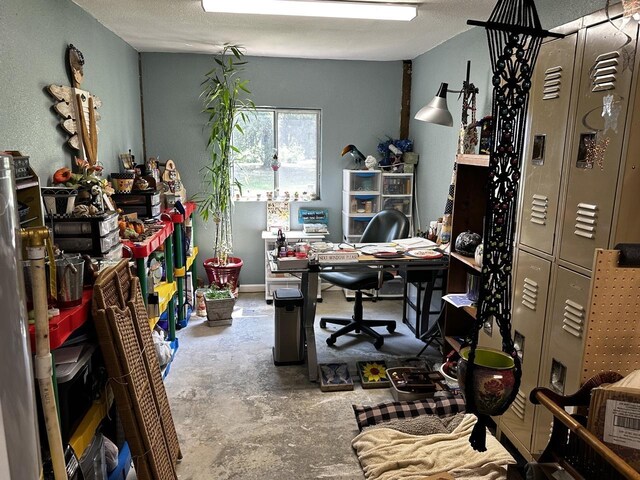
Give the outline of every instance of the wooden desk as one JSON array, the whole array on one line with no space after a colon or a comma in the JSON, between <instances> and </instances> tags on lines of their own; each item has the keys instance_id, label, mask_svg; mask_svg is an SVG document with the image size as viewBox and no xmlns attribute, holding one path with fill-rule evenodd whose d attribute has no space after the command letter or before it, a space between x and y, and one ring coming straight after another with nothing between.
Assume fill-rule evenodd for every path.
<instances>
[{"instance_id":1,"label":"wooden desk","mask_svg":"<svg viewBox=\"0 0 640 480\"><path fill-rule=\"evenodd\" d=\"M287 273L296 273L301 275L301 291L304 297L302 318L306 341L306 357L310 381L317 381L318 376L317 369L317 353L314 328L317 300L318 276L319 272L342 271L351 272L361 270L374 271L389 270L400 271L405 273L428 270L441 270L448 267L449 257L445 255L439 259L429 260L406 256L390 259L380 259L373 256L361 254L357 262L343 263L328 263L316 264L310 262L306 269L286 270ZM278 267L274 259L267 255L269 266L272 272L279 272Z\"/></svg>"}]
</instances>

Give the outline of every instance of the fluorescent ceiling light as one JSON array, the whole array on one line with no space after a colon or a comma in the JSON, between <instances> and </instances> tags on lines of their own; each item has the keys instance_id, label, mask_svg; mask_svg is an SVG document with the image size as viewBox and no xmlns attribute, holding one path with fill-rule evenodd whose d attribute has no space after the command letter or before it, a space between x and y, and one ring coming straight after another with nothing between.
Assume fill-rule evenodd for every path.
<instances>
[{"instance_id":1,"label":"fluorescent ceiling light","mask_svg":"<svg viewBox=\"0 0 640 480\"><path fill-rule=\"evenodd\" d=\"M205 12L297 16L384 20L403 21L411 21L416 15L416 7L408 5L338 1L285 0L202 0L202 6Z\"/></svg>"}]
</instances>

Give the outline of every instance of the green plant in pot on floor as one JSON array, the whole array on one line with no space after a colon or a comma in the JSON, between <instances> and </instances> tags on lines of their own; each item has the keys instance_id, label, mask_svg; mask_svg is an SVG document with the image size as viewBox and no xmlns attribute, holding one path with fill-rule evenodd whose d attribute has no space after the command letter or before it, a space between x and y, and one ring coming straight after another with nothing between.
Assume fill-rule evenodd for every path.
<instances>
[{"instance_id":1,"label":"green plant in pot on floor","mask_svg":"<svg viewBox=\"0 0 640 480\"><path fill-rule=\"evenodd\" d=\"M210 283L221 290L230 285L233 295L237 294L238 277L243 263L241 259L233 256L232 219L232 194L233 186L241 190L241 185L233 176L232 154L239 150L233 146L233 134L243 134L242 124L247 120L247 111L256 108L249 97L248 82L240 77L246 63L241 47L227 44L218 55L214 56L215 67L206 74L202 86L201 98L203 103L203 111L207 116L206 128L208 136L207 146L209 161L201 170L203 178L203 188L196 198L202 219L207 223L210 219L214 222L213 243L213 257L204 261L204 266Z\"/></svg>"},{"instance_id":2,"label":"green plant in pot on floor","mask_svg":"<svg viewBox=\"0 0 640 480\"><path fill-rule=\"evenodd\" d=\"M213 285L204 292L204 298L206 307L208 324L210 326L230 325L232 322L232 314L236 299L231 288L228 285L220 287Z\"/></svg>"}]
</instances>

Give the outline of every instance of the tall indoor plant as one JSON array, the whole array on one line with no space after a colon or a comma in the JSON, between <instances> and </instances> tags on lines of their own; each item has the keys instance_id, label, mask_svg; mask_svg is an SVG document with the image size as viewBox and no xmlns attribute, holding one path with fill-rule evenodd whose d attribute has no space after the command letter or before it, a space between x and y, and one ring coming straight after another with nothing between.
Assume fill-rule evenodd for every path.
<instances>
[{"instance_id":1,"label":"tall indoor plant","mask_svg":"<svg viewBox=\"0 0 640 480\"><path fill-rule=\"evenodd\" d=\"M201 98L203 103L203 112L207 114L206 128L208 132L207 148L209 155L209 163L202 168L203 178L203 188L198 197L199 211L202 218L205 222L211 218L214 223L213 246L214 257L204 262L210 282L221 287L231 284L235 290L237 279L242 262L238 257L232 257L233 247L231 206L232 208L232 187L241 188L239 182L233 177L232 154L238 151L233 145L233 133L243 133L242 125L247 119L246 111L254 109L254 104L249 97L248 80L240 78L246 64L242 48L236 45L225 44L221 52L214 57L215 66L205 76L202 86Z\"/></svg>"}]
</instances>

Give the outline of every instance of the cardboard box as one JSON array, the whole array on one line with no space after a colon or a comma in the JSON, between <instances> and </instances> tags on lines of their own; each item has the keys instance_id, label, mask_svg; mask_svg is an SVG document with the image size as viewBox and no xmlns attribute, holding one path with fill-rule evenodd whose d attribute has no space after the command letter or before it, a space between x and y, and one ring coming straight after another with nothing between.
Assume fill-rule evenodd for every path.
<instances>
[{"instance_id":1,"label":"cardboard box","mask_svg":"<svg viewBox=\"0 0 640 480\"><path fill-rule=\"evenodd\" d=\"M588 424L588 429L606 445L635 469L640 472L640 369L630 374L618 382L593 389L590 404Z\"/></svg>"}]
</instances>

